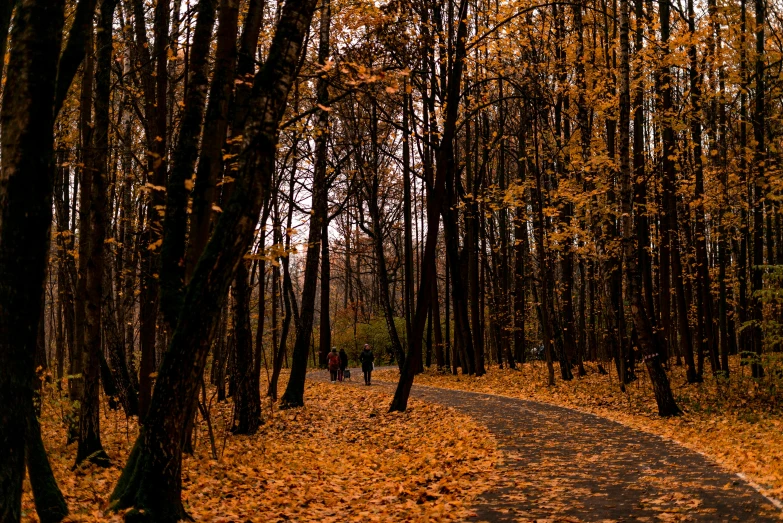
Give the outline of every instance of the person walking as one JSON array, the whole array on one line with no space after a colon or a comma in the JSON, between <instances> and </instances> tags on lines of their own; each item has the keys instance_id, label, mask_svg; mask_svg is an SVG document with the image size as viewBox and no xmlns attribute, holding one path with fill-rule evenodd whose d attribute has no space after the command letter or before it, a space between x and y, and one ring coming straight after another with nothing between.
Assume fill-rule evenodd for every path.
<instances>
[{"instance_id":1,"label":"person walking","mask_svg":"<svg viewBox=\"0 0 783 523\"><path fill-rule=\"evenodd\" d=\"M340 364L338 372L338 381L342 382L345 378L345 371L348 366L348 356L344 349L340 348L339 355Z\"/></svg>"},{"instance_id":2,"label":"person walking","mask_svg":"<svg viewBox=\"0 0 783 523\"><path fill-rule=\"evenodd\" d=\"M338 372L340 368L340 357L335 346L327 356L327 364L330 374L331 382L333 383L337 380Z\"/></svg>"},{"instance_id":3,"label":"person walking","mask_svg":"<svg viewBox=\"0 0 783 523\"><path fill-rule=\"evenodd\" d=\"M360 361L362 365L362 369L364 376L365 384L369 386L371 383L371 374L374 367L374 355L370 348L369 344L365 344L363 349L359 357Z\"/></svg>"}]
</instances>

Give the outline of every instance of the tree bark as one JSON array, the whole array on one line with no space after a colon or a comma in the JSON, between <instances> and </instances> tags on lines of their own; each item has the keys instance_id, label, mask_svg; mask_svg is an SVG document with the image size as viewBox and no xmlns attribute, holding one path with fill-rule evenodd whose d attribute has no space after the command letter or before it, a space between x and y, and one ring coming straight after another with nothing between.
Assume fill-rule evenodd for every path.
<instances>
[{"instance_id":1,"label":"tree bark","mask_svg":"<svg viewBox=\"0 0 783 523\"><path fill-rule=\"evenodd\" d=\"M181 445L188 408L196 400L213 333L229 287L238 266L250 245L264 200L268 198L278 139L278 131L302 51L304 36L312 18L315 0L290 0L284 4L266 62L255 78L231 199L225 206L211 238L197 265L186 292L181 313L161 365L154 395L143 427L111 497L113 510L132 508L124 517L159 522L174 522L186 516L181 498Z\"/></svg>"},{"instance_id":2,"label":"tree bark","mask_svg":"<svg viewBox=\"0 0 783 523\"><path fill-rule=\"evenodd\" d=\"M81 205L89 208L88 230L82 230L82 240L87 242L86 278L85 345L82 355L83 359L84 391L80 405L78 448L76 458L76 465L88 460L101 466L109 466L109 459L102 446L100 434L100 405L99 386L101 363L103 357L102 338L102 312L104 293L104 247L107 227L108 155L109 109L111 89L112 37L113 15L117 0L102 0L96 44L98 60L95 76L94 122L90 147L86 154L83 185L90 184L90 202L82 201Z\"/></svg>"},{"instance_id":3,"label":"tree bark","mask_svg":"<svg viewBox=\"0 0 783 523\"><path fill-rule=\"evenodd\" d=\"M215 53L215 61L209 93L204 122L203 134L211 139L202 141L196 173L196 178L192 193L192 209L190 221L189 238L186 255L185 280L186 284L190 281L197 261L203 251L208 240L214 213L212 206L216 198L216 184L223 168L223 149L225 145L228 128L229 111L237 58L236 38L238 23L238 0L221 0L218 27L216 34L217 45ZM248 11L247 22L254 20L254 10L260 2L252 1Z\"/></svg>"},{"instance_id":4,"label":"tree bark","mask_svg":"<svg viewBox=\"0 0 783 523\"><path fill-rule=\"evenodd\" d=\"M146 228L142 242L141 257L140 334L141 358L139 372L139 403L140 421L144 421L151 400L153 377L156 367L156 355L155 350L158 313L158 256L156 252L160 244L160 209L164 208L165 200L162 190L165 184L167 135L166 131L167 101L167 68L168 58L165 50L168 45L169 1L157 2L154 13L154 48L151 54L146 30L145 11L142 0L133 0L133 12L136 37L134 48L135 61L140 72L144 106L144 125L146 142L149 153L146 168L149 183L146 210Z\"/></svg>"},{"instance_id":5,"label":"tree bark","mask_svg":"<svg viewBox=\"0 0 783 523\"><path fill-rule=\"evenodd\" d=\"M753 190L754 201L753 206L753 266L751 274L752 318L753 322L752 331L752 347L755 355L751 364L752 374L754 378L764 377L764 370L760 360L763 348L763 333L762 329L763 311L761 292L763 288L763 205L765 181L765 168L766 154L765 147L766 131L764 62L765 58L765 5L763 1L757 0L755 4L756 40L756 53L755 70L756 90L753 119L753 127L756 144L754 153L755 175Z\"/></svg>"},{"instance_id":6,"label":"tree bark","mask_svg":"<svg viewBox=\"0 0 783 523\"><path fill-rule=\"evenodd\" d=\"M260 395L257 380L252 379L255 372L253 357L252 335L250 325L250 301L251 289L248 281L249 275L247 259L239 263L235 278L233 290L234 320L233 324L236 348L235 372L231 373L236 376L236 389L233 396L235 405L234 424L232 431L236 434L255 434L261 422Z\"/></svg>"},{"instance_id":7,"label":"tree bark","mask_svg":"<svg viewBox=\"0 0 783 523\"><path fill-rule=\"evenodd\" d=\"M423 276L419 287L416 310L413 325L413 333L403 369L389 411L405 412L416 371L420 365L422 356L422 337L432 294L426 287L431 284L426 279L435 277L435 261L439 224L445 196L446 178L449 172L453 176L455 168L454 161L454 142L459 106L457 102L460 94L465 55L465 42L467 35L467 18L468 0L460 0L457 37L455 48L455 60L450 69L443 133L438 151L437 168L430 193L427 199L427 229L425 249L420 266L430 273Z\"/></svg>"},{"instance_id":8,"label":"tree bark","mask_svg":"<svg viewBox=\"0 0 783 523\"><path fill-rule=\"evenodd\" d=\"M312 209L304 274L301 304L300 320L296 335L291 366L291 372L285 393L281 399L281 408L291 408L304 406L304 389L314 317L314 310L319 258L321 249L320 242L326 240L322 235L324 224L327 218L327 184L325 172L316 171L312 185Z\"/></svg>"},{"instance_id":9,"label":"tree bark","mask_svg":"<svg viewBox=\"0 0 783 523\"><path fill-rule=\"evenodd\" d=\"M679 335L679 345L686 362L686 378L689 384L698 381L693 354L691 331L688 319L688 310L686 304L684 278L680 250L679 229L676 195L675 150L675 139L672 123L674 116L672 98L672 78L670 68L664 65L661 72L661 81L663 85L663 96L662 107L664 115L664 127L662 132L663 146L663 201L665 216L661 219L666 221L665 229L668 233L668 242L670 259L671 275L674 284ZM660 8L662 46L665 60L669 52L669 27L670 5L669 1L663 1ZM673 328L670 343L674 345L678 345ZM667 260L661 258L661 265L666 264ZM667 288L660 291L666 292Z\"/></svg>"},{"instance_id":10,"label":"tree bark","mask_svg":"<svg viewBox=\"0 0 783 523\"><path fill-rule=\"evenodd\" d=\"M0 187L0 442L0 521L20 521L22 482L24 477L26 437L25 423L33 416L34 355L40 317L42 293L50 242L54 177L54 94L64 17L64 1L25 0L18 5L14 16L7 76L0 113L0 133L2 140Z\"/></svg>"},{"instance_id":11,"label":"tree bark","mask_svg":"<svg viewBox=\"0 0 783 523\"><path fill-rule=\"evenodd\" d=\"M320 337L319 366L326 368L327 356L331 348L330 301L330 284L329 234L328 236L329 221L327 217L323 222L321 254L321 302L319 335ZM328 110L329 102L328 78L326 70L319 75L316 88L317 92L318 104L325 109L318 110L317 134L315 148L316 162L315 169L319 171L318 177L326 180L327 158L327 142L329 134L329 114ZM331 5L329 0L322 0L319 34L318 64L323 70L329 58L330 48Z\"/></svg>"},{"instance_id":12,"label":"tree bark","mask_svg":"<svg viewBox=\"0 0 783 523\"><path fill-rule=\"evenodd\" d=\"M698 58L696 44L696 30L693 0L688 0L688 20L691 37L691 42L688 49L691 108L690 126L693 148L695 217L696 223L695 234L696 267L697 289L700 305L699 314L703 321L703 331L698 342L702 345L706 344L711 363L713 375L720 371L720 364L717 348L714 337L713 303L709 270L709 262L707 256L707 230L705 221L704 198L704 178L702 154L702 124L701 119L702 103L701 99L702 81L702 76L698 68Z\"/></svg>"},{"instance_id":13,"label":"tree bark","mask_svg":"<svg viewBox=\"0 0 783 523\"><path fill-rule=\"evenodd\" d=\"M218 0L200 0L197 9L197 20L192 43L190 47L189 76L183 102L183 113L176 145L172 155L172 165L166 185L166 195L160 275L160 304L162 315L169 331L175 326L182 302L185 287L187 212L189 189L194 183L191 178L198 156L208 89L208 59ZM203 141L216 141L213 135Z\"/></svg>"},{"instance_id":14,"label":"tree bark","mask_svg":"<svg viewBox=\"0 0 783 523\"><path fill-rule=\"evenodd\" d=\"M630 76L628 0L620 0L620 14L619 18L620 30L619 68L620 78L619 103L619 145L622 205L623 251L625 266L624 277L626 288L626 295L631 301L631 311L641 350L651 379L659 415L668 416L680 414L680 410L674 399L668 379L662 365L660 348L656 342L648 313L645 309L641 282L641 273L638 263L638 238L632 237L633 191L630 161Z\"/></svg>"}]
</instances>

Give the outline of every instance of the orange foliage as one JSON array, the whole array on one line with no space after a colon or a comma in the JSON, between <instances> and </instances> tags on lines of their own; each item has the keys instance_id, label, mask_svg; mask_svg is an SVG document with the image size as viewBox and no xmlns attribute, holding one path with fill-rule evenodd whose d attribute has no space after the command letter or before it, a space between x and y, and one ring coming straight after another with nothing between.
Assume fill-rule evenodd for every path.
<instances>
[{"instance_id":1,"label":"orange foliage","mask_svg":"<svg viewBox=\"0 0 783 523\"><path fill-rule=\"evenodd\" d=\"M738 376L742 371L738 359L731 359L732 381L719 383L714 378L705 376L705 382L697 385L685 384L684 367L671 366L670 377L675 397L685 413L680 417L659 418L649 381L643 368L637 369L639 379L626 387L626 393L620 392L616 374L600 375L595 365L587 364L588 376L568 382L558 380L553 388L546 385L547 370L543 361L519 365L517 370L489 368L486 375L479 377L446 374L430 370L416 377L415 384L501 395L549 403L599 415L640 430L666 437L704 454L732 471L743 473L767 495L783 500L783 417L777 393L769 394L764 389L764 383ZM397 381L396 369L376 371L377 380Z\"/></svg>"},{"instance_id":2,"label":"orange foliage","mask_svg":"<svg viewBox=\"0 0 783 523\"><path fill-rule=\"evenodd\" d=\"M264 410L265 422L257 435L233 436L226 429L231 426L232 403L216 404L211 409L218 459L212 460L205 421L197 426L195 455L183 459L183 501L188 512L197 521L225 522L316 521L448 521L464 519L470 512L470 501L493 484L493 469L500 458L495 441L485 428L449 408L412 401L408 413L387 413L390 396L385 390L307 382L306 408L281 412L265 401ZM76 445L66 446L61 406L56 391L50 390L44 403L42 427L53 469L72 513L66 521L121 521L120 515L105 513L109 497L137 433L137 423L126 420L122 412L102 408L102 439L113 465L105 470L91 465L71 472ZM37 521L29 485L26 481L23 501L24 521Z\"/></svg>"}]
</instances>

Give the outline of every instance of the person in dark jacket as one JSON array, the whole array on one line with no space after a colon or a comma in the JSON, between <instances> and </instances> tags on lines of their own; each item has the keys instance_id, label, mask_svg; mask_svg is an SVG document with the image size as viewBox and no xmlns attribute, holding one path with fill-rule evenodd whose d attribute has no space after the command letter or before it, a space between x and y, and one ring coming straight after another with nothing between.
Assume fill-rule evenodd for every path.
<instances>
[{"instance_id":1,"label":"person in dark jacket","mask_svg":"<svg viewBox=\"0 0 783 523\"><path fill-rule=\"evenodd\" d=\"M360 354L359 359L362 365L362 370L364 375L365 385L371 385L371 374L373 369L374 355L370 349L369 344L365 344L363 350Z\"/></svg>"},{"instance_id":2,"label":"person in dark jacket","mask_svg":"<svg viewBox=\"0 0 783 523\"><path fill-rule=\"evenodd\" d=\"M327 361L328 367L330 374L331 382L335 382L337 378L340 367L340 358L338 353L336 347L333 347L331 351L327 356Z\"/></svg>"},{"instance_id":3,"label":"person in dark jacket","mask_svg":"<svg viewBox=\"0 0 783 523\"><path fill-rule=\"evenodd\" d=\"M341 348L339 352L340 367L338 373L338 381L344 381L344 373L348 366L348 356L344 349Z\"/></svg>"}]
</instances>

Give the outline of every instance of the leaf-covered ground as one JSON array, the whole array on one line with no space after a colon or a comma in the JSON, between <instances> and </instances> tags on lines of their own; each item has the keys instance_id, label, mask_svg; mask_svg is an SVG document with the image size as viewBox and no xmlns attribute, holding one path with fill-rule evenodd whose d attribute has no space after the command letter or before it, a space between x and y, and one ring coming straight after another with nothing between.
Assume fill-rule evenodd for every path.
<instances>
[{"instance_id":1,"label":"leaf-covered ground","mask_svg":"<svg viewBox=\"0 0 783 523\"><path fill-rule=\"evenodd\" d=\"M416 398L452 406L485 423L497 438L505 459L498 467L501 483L482 496L475 506L479 520L494 523L590 522L617 523L633 521L664 521L712 523L750 522L757 523L775 523L781 521L781 512L738 478L699 454L667 440L588 413L537 401L433 387L413 387L412 392Z\"/></svg>"},{"instance_id":2,"label":"leaf-covered ground","mask_svg":"<svg viewBox=\"0 0 783 523\"><path fill-rule=\"evenodd\" d=\"M415 383L421 385L502 395L545 402L593 413L641 430L670 438L704 454L731 470L743 473L767 495L783 500L783 409L780 400L779 384L772 370L764 380L750 380L747 367L741 367L738 360L732 360L732 378L727 381L705 376L704 384L686 384L683 367L671 366L670 375L673 391L685 414L674 418L662 418L658 416L648 377L642 367L637 372L638 380L627 386L625 393L620 392L615 372L600 374L595 365L586 364L588 375L568 382L560 381L556 363L556 386L547 387L545 362L535 362L517 366L517 370L488 368L486 375L479 378L429 371L417 376ZM374 372L374 380L397 381L397 369L384 369Z\"/></svg>"},{"instance_id":3,"label":"leaf-covered ground","mask_svg":"<svg viewBox=\"0 0 783 523\"><path fill-rule=\"evenodd\" d=\"M196 431L195 455L183 461L183 496L186 508L196 521L228 522L265 521L460 521L471 514L471 501L497 481L494 470L501 457L495 440L484 427L449 408L413 400L407 413L387 413L390 397L387 390L307 382L306 408L280 412L265 402L265 422L258 434L251 436L233 436L226 430L231 424L231 402L210 405L218 460L212 460L207 428L202 419ZM126 420L121 411L102 410L102 433L104 446L112 460L112 468L101 469L91 466L71 471L76 444L66 446L65 427L62 420L69 406L58 399L57 391L49 390L44 404L42 427L53 468L71 511L68 521L93 521L120 520L119 516L105 513L108 497L129 452L137 430L135 422ZM24 521L37 521L27 481L23 499Z\"/></svg>"}]
</instances>

